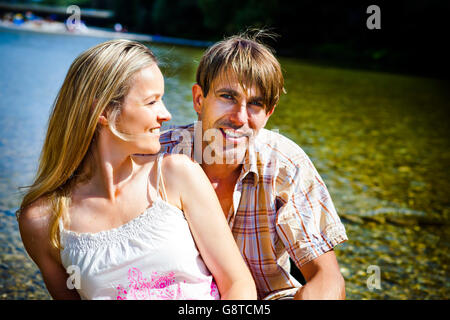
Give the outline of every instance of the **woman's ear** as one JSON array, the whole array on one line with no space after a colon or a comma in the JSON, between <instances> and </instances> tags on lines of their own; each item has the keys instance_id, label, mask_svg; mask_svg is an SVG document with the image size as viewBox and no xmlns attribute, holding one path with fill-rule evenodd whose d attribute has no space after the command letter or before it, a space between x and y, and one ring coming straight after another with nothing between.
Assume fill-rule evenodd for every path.
<instances>
[{"instance_id":1,"label":"woman's ear","mask_svg":"<svg viewBox=\"0 0 450 320\"><path fill-rule=\"evenodd\" d=\"M106 126L108 125L107 114L105 110L104 110L100 116L99 116L98 120L98 124ZM98 101L99 100L95 99L94 100L91 107L91 112L95 112L95 109Z\"/></svg>"},{"instance_id":2,"label":"woman's ear","mask_svg":"<svg viewBox=\"0 0 450 320\"><path fill-rule=\"evenodd\" d=\"M106 109L106 107L100 115L98 119L98 124L105 126L108 126L108 115ZM96 103L96 101L94 101L93 106L94 107Z\"/></svg>"},{"instance_id":3,"label":"woman's ear","mask_svg":"<svg viewBox=\"0 0 450 320\"><path fill-rule=\"evenodd\" d=\"M106 116L103 113L99 116L98 123L101 125L107 126L108 125L108 121Z\"/></svg>"},{"instance_id":4,"label":"woman's ear","mask_svg":"<svg viewBox=\"0 0 450 320\"><path fill-rule=\"evenodd\" d=\"M199 84L194 84L192 88L192 93L194 110L196 111L198 115L200 115L202 111L203 93L203 91Z\"/></svg>"}]
</instances>

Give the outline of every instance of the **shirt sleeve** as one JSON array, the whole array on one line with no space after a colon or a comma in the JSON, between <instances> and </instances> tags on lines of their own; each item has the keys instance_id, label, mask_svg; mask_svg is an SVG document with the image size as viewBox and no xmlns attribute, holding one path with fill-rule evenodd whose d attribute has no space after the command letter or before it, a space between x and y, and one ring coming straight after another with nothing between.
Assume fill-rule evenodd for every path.
<instances>
[{"instance_id":1,"label":"shirt sleeve","mask_svg":"<svg viewBox=\"0 0 450 320\"><path fill-rule=\"evenodd\" d=\"M336 211L327 188L307 155L303 154L302 158L295 168L291 169L289 175L287 169L281 171L285 176L279 177L279 181L283 181L278 188L278 201L281 205L277 212L276 225L278 235L283 242L290 256L298 268L332 249L338 244L348 240L345 229Z\"/></svg>"}]
</instances>

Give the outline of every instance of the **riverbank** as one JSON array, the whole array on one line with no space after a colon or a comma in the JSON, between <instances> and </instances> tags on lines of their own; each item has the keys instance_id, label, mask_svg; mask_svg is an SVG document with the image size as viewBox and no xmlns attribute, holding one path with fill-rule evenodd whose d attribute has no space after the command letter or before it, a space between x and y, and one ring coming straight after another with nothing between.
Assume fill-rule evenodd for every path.
<instances>
[{"instance_id":1,"label":"riverbank","mask_svg":"<svg viewBox=\"0 0 450 320\"><path fill-rule=\"evenodd\" d=\"M0 31L5 30L23 31L27 32L53 34L75 36L84 36L102 38L117 38L165 44L170 44L183 46L198 47L204 48L210 46L212 42L196 40L168 37L157 35L151 35L123 32L112 31L105 28L83 26L72 31L68 29L65 23L56 21L45 21L41 20L35 21L25 21L20 24L16 24L10 21L0 19Z\"/></svg>"}]
</instances>

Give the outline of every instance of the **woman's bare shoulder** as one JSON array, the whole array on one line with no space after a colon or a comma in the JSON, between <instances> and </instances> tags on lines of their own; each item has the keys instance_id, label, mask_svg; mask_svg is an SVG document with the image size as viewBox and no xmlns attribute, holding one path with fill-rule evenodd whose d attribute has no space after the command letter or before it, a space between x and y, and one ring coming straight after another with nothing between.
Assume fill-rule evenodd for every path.
<instances>
[{"instance_id":1,"label":"woman's bare shoulder","mask_svg":"<svg viewBox=\"0 0 450 320\"><path fill-rule=\"evenodd\" d=\"M187 156L182 154L168 154L164 156L162 164L162 172L166 189L169 196L173 199L179 199L183 198L183 195L190 194L194 185L198 184L198 182L205 180L204 173L200 165Z\"/></svg>"},{"instance_id":2,"label":"woman's bare shoulder","mask_svg":"<svg viewBox=\"0 0 450 320\"><path fill-rule=\"evenodd\" d=\"M178 183L183 182L183 179L188 179L195 178L198 174L203 172L199 164L194 161L189 157L185 155L181 154L165 154L163 160L162 167L164 175L166 180L175 179Z\"/></svg>"},{"instance_id":3,"label":"woman's bare shoulder","mask_svg":"<svg viewBox=\"0 0 450 320\"><path fill-rule=\"evenodd\" d=\"M49 202L45 197L42 197L37 200L21 211L18 215L18 221L20 230L23 237L29 235L35 236L40 235L48 235L48 233L51 217L52 217L51 206Z\"/></svg>"},{"instance_id":4,"label":"woman's bare shoulder","mask_svg":"<svg viewBox=\"0 0 450 320\"><path fill-rule=\"evenodd\" d=\"M189 157L187 155L175 153L174 154L166 153L168 154L164 154L163 161L163 166L169 169L186 169L187 166L198 166L198 163L197 163Z\"/></svg>"}]
</instances>

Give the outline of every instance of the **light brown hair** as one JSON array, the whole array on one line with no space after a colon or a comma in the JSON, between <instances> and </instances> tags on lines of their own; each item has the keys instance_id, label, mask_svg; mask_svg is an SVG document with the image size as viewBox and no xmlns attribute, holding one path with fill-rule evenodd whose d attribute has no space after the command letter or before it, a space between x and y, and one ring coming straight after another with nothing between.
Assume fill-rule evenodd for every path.
<instances>
[{"instance_id":1,"label":"light brown hair","mask_svg":"<svg viewBox=\"0 0 450 320\"><path fill-rule=\"evenodd\" d=\"M266 108L266 112L270 112L278 102L282 93L285 93L284 86L284 80L281 67L270 47L262 43L260 39L267 37L274 38L273 34L261 30L257 32L250 31L237 35L232 36L221 41L208 48L202 57L197 70L196 79L197 84L202 88L204 96L206 97L215 79L231 73L237 77L239 84L243 87L251 87L255 85L259 88L263 97L263 102Z\"/></svg>"}]
</instances>

